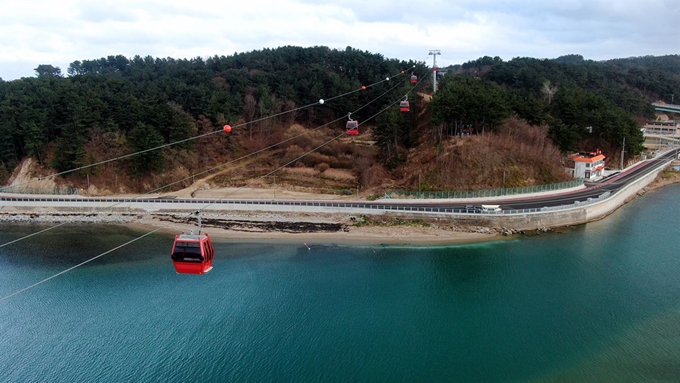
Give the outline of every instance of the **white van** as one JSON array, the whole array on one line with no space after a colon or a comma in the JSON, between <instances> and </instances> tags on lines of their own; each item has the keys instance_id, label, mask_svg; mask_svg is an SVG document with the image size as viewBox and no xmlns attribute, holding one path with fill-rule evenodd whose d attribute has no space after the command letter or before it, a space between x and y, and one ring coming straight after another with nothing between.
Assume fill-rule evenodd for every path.
<instances>
[{"instance_id":1,"label":"white van","mask_svg":"<svg viewBox=\"0 0 680 383\"><path fill-rule=\"evenodd\" d=\"M502 210L500 207L500 205L481 205L482 212L488 213L491 212L501 212Z\"/></svg>"}]
</instances>

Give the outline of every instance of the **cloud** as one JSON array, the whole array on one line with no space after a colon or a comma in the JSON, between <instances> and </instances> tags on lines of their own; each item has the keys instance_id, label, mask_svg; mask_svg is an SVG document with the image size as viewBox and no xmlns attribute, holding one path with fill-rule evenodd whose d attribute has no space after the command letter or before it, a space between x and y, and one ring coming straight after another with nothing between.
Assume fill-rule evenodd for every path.
<instances>
[{"instance_id":1,"label":"cloud","mask_svg":"<svg viewBox=\"0 0 680 383\"><path fill-rule=\"evenodd\" d=\"M575 52L594 59L677 53L669 41L677 37L675 18L680 10L676 0L653 0L645 1L563 0L559 2L520 0L426 0L419 2L396 0L346 0L342 2L302 0L215 3L207 0L180 1L176 0L158 1L104 0L96 2L80 0L17 2L0 0L3 16L0 20L0 76L6 80L34 75L33 68L40 64L60 66L65 73L70 62L114 55L186 58L230 54L287 45L309 46L322 45L343 50L346 46L381 54L388 58L423 60L431 61L428 50L441 49L440 66L462 63L486 55L509 59L520 56L553 57Z\"/></svg>"}]
</instances>

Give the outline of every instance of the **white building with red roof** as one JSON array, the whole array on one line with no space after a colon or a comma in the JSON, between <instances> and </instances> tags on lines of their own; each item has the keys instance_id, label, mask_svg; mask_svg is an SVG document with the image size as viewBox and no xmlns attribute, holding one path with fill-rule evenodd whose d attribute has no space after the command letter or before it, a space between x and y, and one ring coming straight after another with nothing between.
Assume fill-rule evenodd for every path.
<instances>
[{"instance_id":1,"label":"white building with red roof","mask_svg":"<svg viewBox=\"0 0 680 383\"><path fill-rule=\"evenodd\" d=\"M603 176L603 172L605 165L605 157L598 148L595 152L580 152L569 157L574 161L574 178L582 178L587 181L597 180Z\"/></svg>"}]
</instances>

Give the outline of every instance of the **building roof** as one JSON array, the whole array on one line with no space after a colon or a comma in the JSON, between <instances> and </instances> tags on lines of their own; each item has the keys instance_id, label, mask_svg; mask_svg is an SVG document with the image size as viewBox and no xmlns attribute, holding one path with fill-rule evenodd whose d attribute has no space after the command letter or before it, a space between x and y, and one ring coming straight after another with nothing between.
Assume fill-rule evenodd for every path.
<instances>
[{"instance_id":1,"label":"building roof","mask_svg":"<svg viewBox=\"0 0 680 383\"><path fill-rule=\"evenodd\" d=\"M604 160L606 157L598 151L599 154L593 153L578 153L570 156L575 162L592 163L593 163L600 160Z\"/></svg>"}]
</instances>

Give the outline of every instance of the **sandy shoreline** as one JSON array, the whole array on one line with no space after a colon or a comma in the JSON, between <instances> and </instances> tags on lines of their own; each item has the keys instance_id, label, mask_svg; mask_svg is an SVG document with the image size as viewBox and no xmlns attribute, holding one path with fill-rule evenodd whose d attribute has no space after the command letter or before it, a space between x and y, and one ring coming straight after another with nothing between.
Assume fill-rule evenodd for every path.
<instances>
[{"instance_id":1,"label":"sandy shoreline","mask_svg":"<svg viewBox=\"0 0 680 383\"><path fill-rule=\"evenodd\" d=\"M426 246L472 243L496 240L503 238L500 234L490 232L486 233L454 231L437 228L413 227L385 227L368 226L364 227L346 227L336 232L313 232L287 233L278 231L258 232L247 232L221 229L217 228L206 228L210 235L218 240L253 242L299 243L316 244L372 245L379 245L383 244L407 246L411 245ZM174 233L176 228L167 228ZM182 225L186 230L187 225Z\"/></svg>"},{"instance_id":2,"label":"sandy shoreline","mask_svg":"<svg viewBox=\"0 0 680 383\"><path fill-rule=\"evenodd\" d=\"M380 245L403 246L438 246L474 243L497 240L505 238L498 234L467 233L461 232L448 232L435 230L431 233L427 233L422 230L408 232L404 232L403 228L397 228L393 229L369 227L365 228L354 228L344 232L324 233L318 232L296 233L268 232L242 232L209 227L204 229L215 241L224 242L254 242L273 243L328 244L364 246ZM172 234L186 231L193 227L186 225L162 226L161 231ZM139 222L133 225L142 230L159 227L157 223Z\"/></svg>"},{"instance_id":3,"label":"sandy shoreline","mask_svg":"<svg viewBox=\"0 0 680 383\"><path fill-rule=\"evenodd\" d=\"M344 215L322 214L307 214L301 215L276 213L230 212L228 217L211 214L203 214L203 228L215 241L242 242L291 243L354 245L431 246L439 246L483 242L507 238L494 229L483 227L469 227L457 226L452 222L437 222L421 221L390 225L359 225ZM38 223L46 225L60 223L77 224L88 223L126 225L142 232L157 231L172 235L196 229L196 220L185 214L159 213L128 214L114 213L73 213L48 211L36 212L5 212L0 212L0 222L7 222L33 224Z\"/></svg>"}]
</instances>

